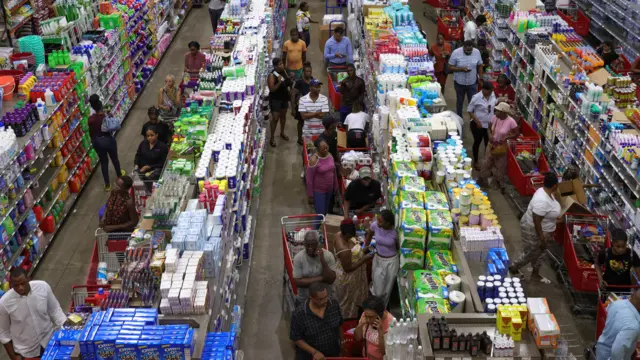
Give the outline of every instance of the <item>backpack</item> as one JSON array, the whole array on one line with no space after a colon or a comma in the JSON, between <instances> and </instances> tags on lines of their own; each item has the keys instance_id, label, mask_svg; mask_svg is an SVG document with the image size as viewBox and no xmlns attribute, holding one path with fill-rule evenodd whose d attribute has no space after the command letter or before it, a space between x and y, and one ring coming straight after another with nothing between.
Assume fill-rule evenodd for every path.
<instances>
[{"instance_id":1,"label":"backpack","mask_svg":"<svg viewBox=\"0 0 640 360\"><path fill-rule=\"evenodd\" d=\"M120 120L114 117L105 115L105 117L103 120L101 127L101 131L104 132L113 132L121 129L121 125Z\"/></svg>"}]
</instances>

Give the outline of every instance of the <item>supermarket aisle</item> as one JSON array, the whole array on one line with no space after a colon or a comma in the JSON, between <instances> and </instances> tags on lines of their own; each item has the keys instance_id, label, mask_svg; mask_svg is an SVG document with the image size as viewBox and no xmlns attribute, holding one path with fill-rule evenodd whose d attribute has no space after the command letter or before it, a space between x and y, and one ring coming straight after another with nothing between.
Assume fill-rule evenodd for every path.
<instances>
[{"instance_id":1,"label":"supermarket aisle","mask_svg":"<svg viewBox=\"0 0 640 360\"><path fill-rule=\"evenodd\" d=\"M94 242L94 232L98 225L97 212L109 195L104 191L102 176L98 168L78 200L74 209L37 269L34 278L47 281L51 285L64 310L69 306L72 285L84 284ZM147 121L147 109L157 103L157 92L162 85L166 75L173 74L177 77L181 77L183 66L183 57L189 41L195 40L206 46L211 33L209 17L206 8L192 10L150 81L130 112L121 130L117 135L120 161L123 169L130 171L133 167L133 161L136 149L142 138L140 134L142 124ZM116 179L112 165L110 169L112 182Z\"/></svg>"}]
</instances>

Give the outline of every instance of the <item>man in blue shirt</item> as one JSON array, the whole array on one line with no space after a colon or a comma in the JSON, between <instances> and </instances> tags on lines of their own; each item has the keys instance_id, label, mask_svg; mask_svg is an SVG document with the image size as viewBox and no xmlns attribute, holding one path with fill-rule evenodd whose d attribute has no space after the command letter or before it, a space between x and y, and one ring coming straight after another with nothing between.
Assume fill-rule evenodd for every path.
<instances>
[{"instance_id":1,"label":"man in blue shirt","mask_svg":"<svg viewBox=\"0 0 640 360\"><path fill-rule=\"evenodd\" d=\"M596 360L630 360L636 348L636 344L640 337L640 290L636 290L632 294L629 300L619 300L612 303L607 307L607 317L605 327L596 345Z\"/></svg>"},{"instance_id":2,"label":"man in blue shirt","mask_svg":"<svg viewBox=\"0 0 640 360\"><path fill-rule=\"evenodd\" d=\"M324 57L329 66L336 65L344 65L348 63L353 63L353 52L352 45L349 39L344 36L344 29L341 27L337 27L333 32L333 36L329 38L325 44L324 53Z\"/></svg>"},{"instance_id":3,"label":"man in blue shirt","mask_svg":"<svg viewBox=\"0 0 640 360\"><path fill-rule=\"evenodd\" d=\"M454 50L451 55L449 61L449 66L448 70L453 73L454 85L456 92L456 111L459 116L463 118L463 106L466 94L468 101L477 93L478 87L478 81L482 82L483 72L483 62L480 51L474 47L474 41L467 40L462 47Z\"/></svg>"}]
</instances>

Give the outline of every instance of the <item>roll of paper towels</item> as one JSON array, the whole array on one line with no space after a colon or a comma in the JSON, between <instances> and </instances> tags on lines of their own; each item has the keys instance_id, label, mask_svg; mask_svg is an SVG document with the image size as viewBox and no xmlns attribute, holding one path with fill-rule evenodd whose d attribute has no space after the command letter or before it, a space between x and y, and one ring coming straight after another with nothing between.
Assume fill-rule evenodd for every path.
<instances>
[{"instance_id":1,"label":"roll of paper towels","mask_svg":"<svg viewBox=\"0 0 640 360\"><path fill-rule=\"evenodd\" d=\"M445 277L445 282L449 291L458 291L460 290L461 282L461 278L458 276L454 274L450 274Z\"/></svg>"},{"instance_id":2,"label":"roll of paper towels","mask_svg":"<svg viewBox=\"0 0 640 360\"><path fill-rule=\"evenodd\" d=\"M449 300L451 308L451 312L454 313L463 313L464 311L464 305L466 297L465 297L464 293L463 293L459 291L450 291L449 294Z\"/></svg>"}]
</instances>

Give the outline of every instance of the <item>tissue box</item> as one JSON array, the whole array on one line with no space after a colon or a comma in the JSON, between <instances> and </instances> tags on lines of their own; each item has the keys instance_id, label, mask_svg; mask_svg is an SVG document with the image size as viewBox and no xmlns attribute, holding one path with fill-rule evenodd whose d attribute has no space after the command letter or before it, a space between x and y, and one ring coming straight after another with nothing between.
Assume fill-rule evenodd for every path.
<instances>
[{"instance_id":1,"label":"tissue box","mask_svg":"<svg viewBox=\"0 0 640 360\"><path fill-rule=\"evenodd\" d=\"M558 342L560 335L560 329L553 314L533 314L533 322L532 333L536 343L539 348L557 348Z\"/></svg>"}]
</instances>

